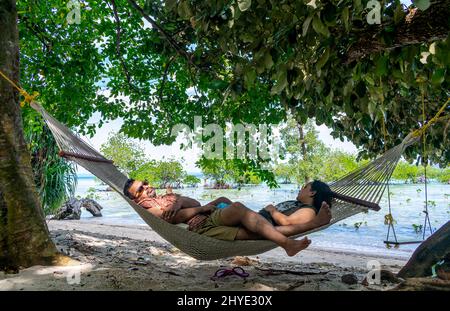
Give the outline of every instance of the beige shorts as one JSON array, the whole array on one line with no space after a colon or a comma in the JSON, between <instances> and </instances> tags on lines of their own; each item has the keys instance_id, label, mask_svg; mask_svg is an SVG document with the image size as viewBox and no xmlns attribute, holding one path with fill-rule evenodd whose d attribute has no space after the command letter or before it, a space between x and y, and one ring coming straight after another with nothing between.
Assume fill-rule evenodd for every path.
<instances>
[{"instance_id":1,"label":"beige shorts","mask_svg":"<svg viewBox=\"0 0 450 311\"><path fill-rule=\"evenodd\" d=\"M233 241L236 237L240 227L235 227L225 226L220 222L221 217L222 209L217 209L213 211L204 224L194 231L194 232L210 237L222 240Z\"/></svg>"}]
</instances>

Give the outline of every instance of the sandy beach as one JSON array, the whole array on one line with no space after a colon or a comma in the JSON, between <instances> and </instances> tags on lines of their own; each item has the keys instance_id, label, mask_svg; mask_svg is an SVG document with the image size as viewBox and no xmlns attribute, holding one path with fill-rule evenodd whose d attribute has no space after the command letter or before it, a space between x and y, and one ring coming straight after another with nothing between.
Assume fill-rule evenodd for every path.
<instances>
[{"instance_id":1,"label":"sandy beach","mask_svg":"<svg viewBox=\"0 0 450 311\"><path fill-rule=\"evenodd\" d=\"M185 291L200 290L204 291L225 290L241 291L252 290L274 291L335 290L345 291L360 290L387 290L395 288L398 284L396 280L382 280L381 284L361 284L369 270L366 264L371 260L377 260L383 269L396 273L406 262L408 258L403 258L373 254L337 251L315 247L314 240L309 248L292 257L287 257L282 250L278 248L257 256L228 258L223 260L201 261L191 258L172 246L160 237L150 227L137 225L115 225L78 220L58 221L47 221L52 238L63 253L79 262L72 265L48 267L37 266L22 270L17 274L5 274L0 271L0 290L123 290L164 291L178 290ZM236 267L243 267L249 274L247 278L231 275L216 279L210 279L218 269ZM355 280L352 284L343 283L342 276Z\"/></svg>"}]
</instances>

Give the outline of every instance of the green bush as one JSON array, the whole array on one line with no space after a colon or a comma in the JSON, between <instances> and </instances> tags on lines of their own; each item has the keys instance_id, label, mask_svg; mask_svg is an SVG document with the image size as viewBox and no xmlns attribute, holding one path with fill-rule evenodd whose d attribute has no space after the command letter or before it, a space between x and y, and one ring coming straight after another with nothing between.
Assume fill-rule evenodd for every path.
<instances>
[{"instance_id":1,"label":"green bush","mask_svg":"<svg viewBox=\"0 0 450 311\"><path fill-rule=\"evenodd\" d=\"M437 180L443 183L450 183L450 167L447 168L441 171L439 175L437 176Z\"/></svg>"},{"instance_id":2,"label":"green bush","mask_svg":"<svg viewBox=\"0 0 450 311\"><path fill-rule=\"evenodd\" d=\"M34 175L34 179L38 192L43 210L46 215L51 214L66 200L74 195L77 183L76 172L76 165L72 162L66 160L58 156L59 149L48 127L42 123L39 119L34 118L33 115L28 115L24 114L24 131L26 140L31 154L31 163Z\"/></svg>"},{"instance_id":3,"label":"green bush","mask_svg":"<svg viewBox=\"0 0 450 311\"><path fill-rule=\"evenodd\" d=\"M142 165L136 170L130 173L130 177L134 179L141 180L147 180L151 186L158 188L165 188L169 186L174 187L179 187L183 181L186 176L186 173L183 168L181 163L178 161L172 159L167 161L163 160L159 161L150 161Z\"/></svg>"}]
</instances>

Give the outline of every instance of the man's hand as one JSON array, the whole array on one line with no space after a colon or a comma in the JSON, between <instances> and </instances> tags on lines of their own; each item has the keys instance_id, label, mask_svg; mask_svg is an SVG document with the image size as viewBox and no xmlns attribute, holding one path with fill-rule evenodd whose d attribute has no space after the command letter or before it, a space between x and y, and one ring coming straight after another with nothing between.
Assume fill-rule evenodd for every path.
<instances>
[{"instance_id":1,"label":"man's hand","mask_svg":"<svg viewBox=\"0 0 450 311\"><path fill-rule=\"evenodd\" d=\"M274 205L270 204L268 205L267 205L264 209L270 213L273 213L271 212L276 211L276 209Z\"/></svg>"},{"instance_id":2,"label":"man's hand","mask_svg":"<svg viewBox=\"0 0 450 311\"><path fill-rule=\"evenodd\" d=\"M169 210L167 211L163 211L161 218L165 220L165 221L169 221L172 220L175 215L176 215L177 211L178 210Z\"/></svg>"},{"instance_id":3,"label":"man's hand","mask_svg":"<svg viewBox=\"0 0 450 311\"><path fill-rule=\"evenodd\" d=\"M201 212L204 213L208 214L212 212L216 207L213 205L207 205L199 207L201 208Z\"/></svg>"}]
</instances>

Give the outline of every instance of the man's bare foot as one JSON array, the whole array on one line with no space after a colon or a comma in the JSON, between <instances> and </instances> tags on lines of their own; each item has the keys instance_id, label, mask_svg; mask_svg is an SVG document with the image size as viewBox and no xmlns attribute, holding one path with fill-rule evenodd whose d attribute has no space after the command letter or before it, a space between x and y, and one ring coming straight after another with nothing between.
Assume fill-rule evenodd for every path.
<instances>
[{"instance_id":1,"label":"man's bare foot","mask_svg":"<svg viewBox=\"0 0 450 311\"><path fill-rule=\"evenodd\" d=\"M293 256L295 255L302 250L306 248L310 245L311 241L306 237L300 240L290 239L289 239L286 248L285 246L285 250L288 256Z\"/></svg>"},{"instance_id":2,"label":"man's bare foot","mask_svg":"<svg viewBox=\"0 0 450 311\"><path fill-rule=\"evenodd\" d=\"M319 227L328 224L331 220L332 217L330 209L328 204L324 201L322 204L318 214L317 215L313 221L316 222L317 227Z\"/></svg>"}]
</instances>

